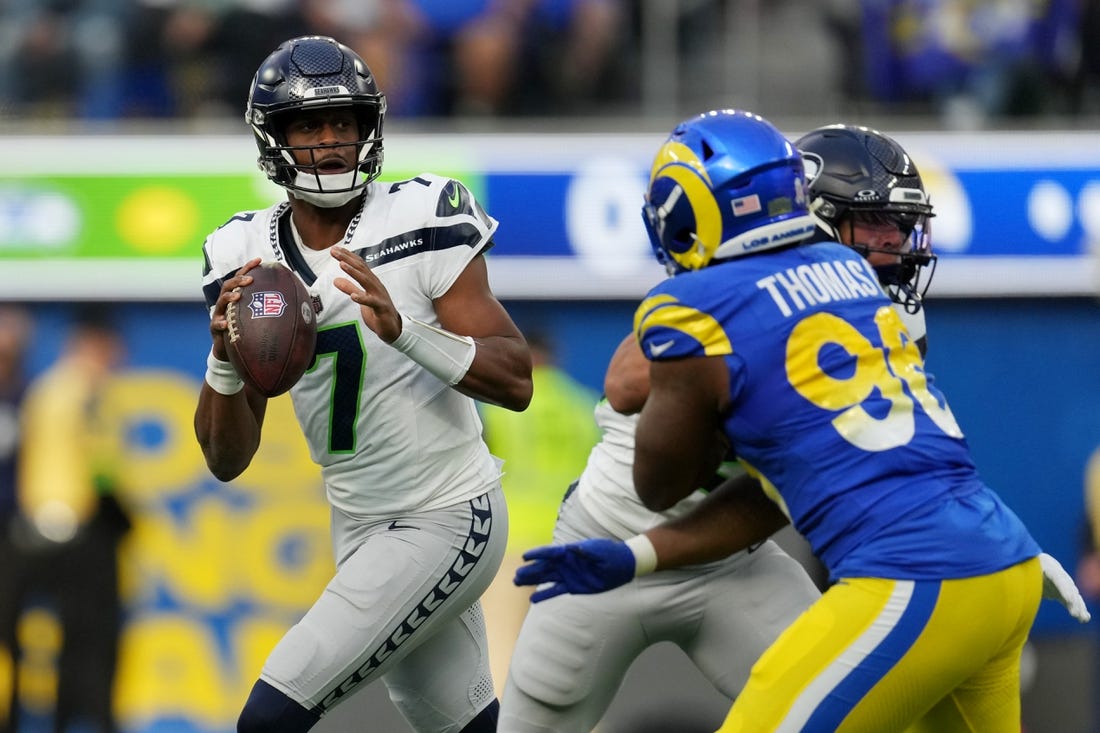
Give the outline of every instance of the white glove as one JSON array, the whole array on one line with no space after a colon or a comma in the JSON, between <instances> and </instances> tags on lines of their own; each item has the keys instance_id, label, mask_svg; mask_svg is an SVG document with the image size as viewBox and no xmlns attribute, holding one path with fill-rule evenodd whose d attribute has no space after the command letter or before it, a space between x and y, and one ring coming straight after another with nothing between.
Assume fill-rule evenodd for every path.
<instances>
[{"instance_id":1,"label":"white glove","mask_svg":"<svg viewBox=\"0 0 1100 733\"><path fill-rule=\"evenodd\" d=\"M1043 574L1043 585L1042 598L1057 601L1065 607L1072 617L1083 623L1087 623L1091 617L1084 600L1079 590L1071 577L1054 557L1046 553L1040 553L1039 558Z\"/></svg>"}]
</instances>

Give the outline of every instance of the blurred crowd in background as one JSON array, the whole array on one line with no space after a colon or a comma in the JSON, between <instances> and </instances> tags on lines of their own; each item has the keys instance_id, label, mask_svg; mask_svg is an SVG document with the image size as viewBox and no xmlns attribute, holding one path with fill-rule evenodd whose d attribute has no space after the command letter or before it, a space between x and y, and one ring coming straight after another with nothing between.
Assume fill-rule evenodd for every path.
<instances>
[{"instance_id":1,"label":"blurred crowd in background","mask_svg":"<svg viewBox=\"0 0 1100 733\"><path fill-rule=\"evenodd\" d=\"M7 0L0 3L0 120L219 119L243 113L248 75L283 39L309 33L334 35L365 57L389 99L391 115L399 118L617 116L660 113L674 117L713 106L749 108L771 117L853 111L938 117L949 128L977 127L1003 118L1078 117L1100 110L1100 0L828 0L814 4L791 0Z\"/></svg>"}]
</instances>

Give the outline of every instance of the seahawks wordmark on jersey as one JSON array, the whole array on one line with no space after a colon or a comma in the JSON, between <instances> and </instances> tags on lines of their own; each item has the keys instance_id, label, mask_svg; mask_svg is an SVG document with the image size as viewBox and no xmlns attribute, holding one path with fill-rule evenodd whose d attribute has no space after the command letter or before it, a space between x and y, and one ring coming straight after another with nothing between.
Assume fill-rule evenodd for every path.
<instances>
[{"instance_id":1,"label":"seahawks wordmark on jersey","mask_svg":"<svg viewBox=\"0 0 1100 733\"><path fill-rule=\"evenodd\" d=\"M332 285L335 278L347 277L333 258L311 266L295 239L286 202L258 211L237 213L205 240L203 292L211 312L223 282L252 257L283 262L300 276L313 298L319 323L315 362L290 393L313 459L321 465L329 502L351 516L386 515L448 506L480 495L497 481L501 472L480 437L482 432L474 401L452 389L403 354L381 341L362 321L360 307ZM396 308L407 316L439 326L432 301L444 294L474 258L489 249L497 224L460 182L426 173L405 181L370 184L361 212L351 224L342 245L362 256L385 286Z\"/></svg>"}]
</instances>

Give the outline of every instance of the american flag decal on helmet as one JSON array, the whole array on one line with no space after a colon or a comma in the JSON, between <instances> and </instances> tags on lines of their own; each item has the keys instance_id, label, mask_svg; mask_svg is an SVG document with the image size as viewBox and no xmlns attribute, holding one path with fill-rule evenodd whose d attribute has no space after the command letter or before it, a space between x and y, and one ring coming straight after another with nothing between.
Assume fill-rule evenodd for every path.
<instances>
[{"instance_id":1,"label":"american flag decal on helmet","mask_svg":"<svg viewBox=\"0 0 1100 733\"><path fill-rule=\"evenodd\" d=\"M762 208L760 198L758 194L751 195L732 199L732 213L736 216L740 216L752 214L760 212Z\"/></svg>"},{"instance_id":2,"label":"american flag decal on helmet","mask_svg":"<svg viewBox=\"0 0 1100 733\"><path fill-rule=\"evenodd\" d=\"M263 291L252 294L252 299L248 306L254 319L256 318L277 317L281 316L287 307L286 301L282 293L277 291Z\"/></svg>"}]
</instances>

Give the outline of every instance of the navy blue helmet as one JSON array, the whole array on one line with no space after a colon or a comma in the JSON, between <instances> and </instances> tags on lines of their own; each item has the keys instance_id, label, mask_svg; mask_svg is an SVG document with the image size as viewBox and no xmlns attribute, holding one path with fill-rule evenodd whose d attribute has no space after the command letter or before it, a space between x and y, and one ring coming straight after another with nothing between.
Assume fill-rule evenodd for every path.
<instances>
[{"instance_id":1,"label":"navy blue helmet","mask_svg":"<svg viewBox=\"0 0 1100 733\"><path fill-rule=\"evenodd\" d=\"M383 160L382 128L386 110L385 96L379 91L370 69L359 55L333 38L322 36L304 36L284 42L261 64L252 82L245 117L253 131L260 155L258 164L270 180L291 191L314 194L348 200L380 174ZM358 165L353 171L336 175L324 175L313 165L300 165L295 161L292 148L287 145L285 130L288 117L299 111L329 107L351 107L359 124ZM324 146L312 147L310 159L315 162L317 153Z\"/></svg>"},{"instance_id":2,"label":"navy blue helmet","mask_svg":"<svg viewBox=\"0 0 1100 733\"><path fill-rule=\"evenodd\" d=\"M932 251L930 220L933 209L917 167L905 150L895 141L879 131L866 127L837 124L817 128L798 139L795 144L804 157L808 181L811 211L819 227L833 239L846 242L865 255L874 249L844 236L843 226L856 215L881 219L897 226L908 239L899 252L890 251L900 257L898 264L875 267L880 279L896 302L912 305L919 302L931 281L936 259Z\"/></svg>"}]
</instances>

